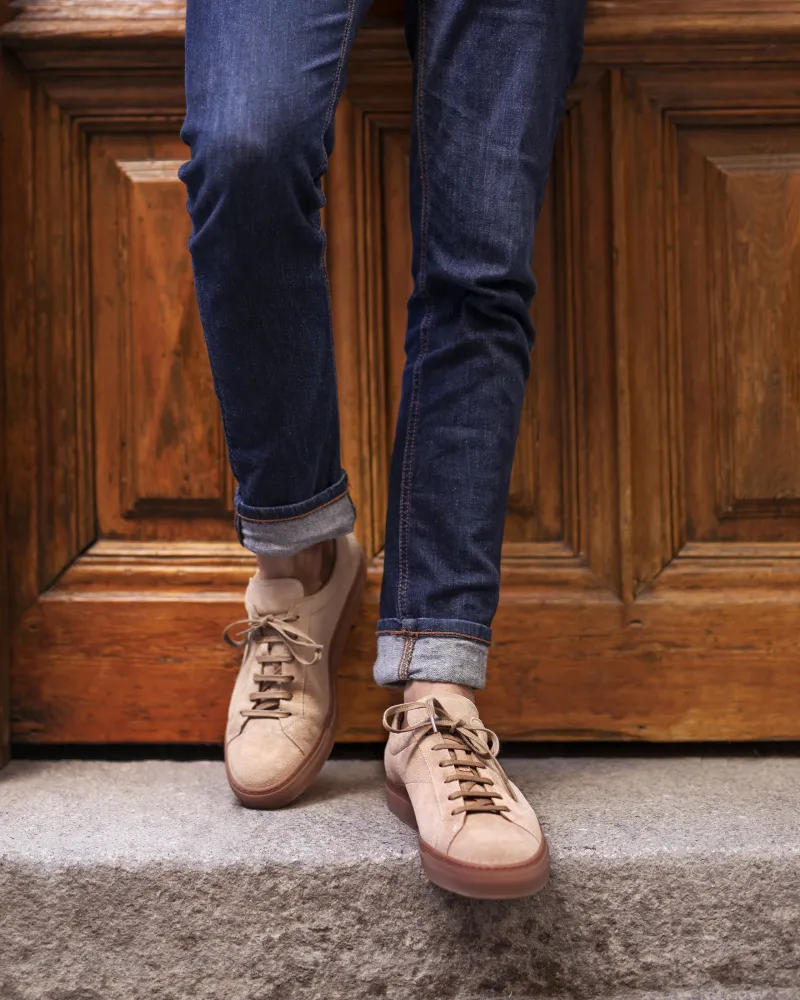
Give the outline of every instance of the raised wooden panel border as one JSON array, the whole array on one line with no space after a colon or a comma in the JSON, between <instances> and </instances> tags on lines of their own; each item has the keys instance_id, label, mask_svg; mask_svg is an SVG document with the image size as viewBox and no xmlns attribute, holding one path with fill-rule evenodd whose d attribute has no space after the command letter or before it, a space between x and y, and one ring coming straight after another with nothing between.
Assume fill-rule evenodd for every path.
<instances>
[{"instance_id":1,"label":"raised wooden panel border","mask_svg":"<svg viewBox=\"0 0 800 1000\"><path fill-rule=\"evenodd\" d=\"M145 214L154 215L153 206L145 201L150 188L173 188L168 194L170 202L180 202L163 207L164 220L172 224L185 203L185 191L176 174L183 159L170 159L157 155L147 160L118 159L114 162L119 172L118 194L124 203L114 215L123 227L122 239L128 255L125 277L127 314L123 327L122 368L132 375L130 387L124 379L119 396L127 461L121 480L121 511L124 518L215 515L232 518L234 482L229 467L222 428L214 403L213 413L197 413L193 408L196 398L215 400L199 318L190 324L195 327L193 338L187 316L197 316L190 262L185 252L191 225L174 233L165 264L178 260L185 264L179 275L153 266L146 256ZM183 306L171 366L164 366L167 377L156 398L137 389L134 378L146 364L134 362L138 353L134 337L134 291L139 287L140 308L154 308L155 315L140 316L140 327L175 334L157 308L163 300ZM168 497L148 490L141 482L142 472L155 471L154 479L161 483L169 466L181 473L179 482L171 481L172 493ZM146 289L136 282L136 271L163 273L167 289ZM139 453L138 429L147 425L147 457ZM161 409L155 434L156 412L141 413L142 397ZM95 327L95 358L103 334ZM193 381L202 383L203 393L194 391Z\"/></svg>"},{"instance_id":2,"label":"raised wooden panel border","mask_svg":"<svg viewBox=\"0 0 800 1000\"><path fill-rule=\"evenodd\" d=\"M560 423L562 440L560 496L562 537L506 544L504 554L521 577L526 568L538 580L538 560L566 569L569 556L588 566L601 586L622 594L624 561L621 554L623 514L619 506L627 492L619 461L626 452L616 449L619 415L624 412L619 394L627 383L615 369L611 259L606 241L614 210L610 148L611 75L591 68L583 73L571 94L558 150L543 234L555 255L548 273L559 275L548 321L559 325L559 335L535 351L533 384L541 367L547 364L554 411L548 417ZM354 473L362 537L371 556L381 553L389 450L385 416L390 405L385 374L397 345L385 344L389 293L387 289L383 205L386 135L400 133L408 124L411 76L405 54L379 49L372 59L365 43L357 44L337 122L338 145L326 184L330 274L342 405L344 465ZM358 483L370 485L366 493L358 494ZM566 558L552 562L555 550Z\"/></svg>"},{"instance_id":3,"label":"raised wooden panel border","mask_svg":"<svg viewBox=\"0 0 800 1000\"><path fill-rule=\"evenodd\" d=\"M706 142L712 150L728 135L739 135L750 162L770 133L787 128L796 138L800 122L793 71L788 68L744 65L721 75L715 68L644 67L619 71L619 116L620 156L615 159L639 179L632 185L621 176L625 242L617 264L624 274L637 274L637 284L622 283L622 327L636 331L635 348L640 355L631 369L631 411L637 415L640 437L632 440L634 546L633 593L642 595L655 580L662 595L670 582L697 571L696 586L709 585L710 561L723 556L721 546L707 545L704 561L675 561L698 526L689 524L691 506L697 507L685 439L699 435L701 427L686 420L687 393L695 377L694 398L703 397L710 390L718 412L727 377L719 362L719 349L705 351L708 372L695 379L696 364L687 361L684 340L693 336L681 318L684 308L719 340L721 318L707 287L695 292L686 283L701 280L696 266L681 260L681 242L696 240L686 232L689 225L702 230L719 194L702 156L691 181L686 151ZM719 539L728 538L750 518L755 539L767 543L759 558L767 559L770 544L776 559L786 560L786 551L777 552L796 512L794 501L737 502L724 468L714 474L714 454L730 453L730 444L713 420L702 432L711 433L716 442L702 474L718 481L710 490L716 512L709 515L719 526ZM678 186L691 183L705 201L680 211L683 195ZM721 259L718 232L705 251L694 249L702 261ZM771 525L755 521L779 510L782 516ZM637 218L659 219L655 226L636 226ZM752 150L746 141L748 130L760 138ZM730 563L718 579L731 581ZM741 545L733 546L745 560Z\"/></svg>"},{"instance_id":4,"label":"raised wooden panel border","mask_svg":"<svg viewBox=\"0 0 800 1000\"><path fill-rule=\"evenodd\" d=\"M6 517L5 490L0 487L0 769L7 763L10 749L10 673L11 669L10 646L10 593L8 572L7 521ZM5 395L4 380L0 378L0 428L5 414ZM0 469L6 469L5 442L4 435L0 429ZM3 326L0 322L0 357L3 349ZM0 64L0 94L2 94L2 68Z\"/></svg>"},{"instance_id":5,"label":"raised wooden panel border","mask_svg":"<svg viewBox=\"0 0 800 1000\"><path fill-rule=\"evenodd\" d=\"M47 591L25 617L14 638L13 710L15 739L36 742L130 742L143 741L221 742L231 688L241 655L221 642L223 627L242 616L242 591L252 570L252 558L236 543L130 543L98 542L74 562L54 587ZM341 712L340 736L350 739L378 737L375 726L365 727L363 719L378 720L391 698L364 677L363 661L371 659L374 635L367 622L376 615L380 567L372 567L366 602L367 612L350 641L350 655L340 671Z\"/></svg>"},{"instance_id":6,"label":"raised wooden panel border","mask_svg":"<svg viewBox=\"0 0 800 1000\"><path fill-rule=\"evenodd\" d=\"M186 247L191 227L185 207L185 192L176 172L186 153L174 121L169 132L147 130L147 123L132 124L130 130L93 131L89 140L90 217L95 434L98 530L101 537L180 537L197 532L195 521L202 519L206 538L209 519L222 519L216 538L232 538L234 481L230 470L193 288L191 262Z\"/></svg>"},{"instance_id":7,"label":"raised wooden panel border","mask_svg":"<svg viewBox=\"0 0 800 1000\"><path fill-rule=\"evenodd\" d=\"M695 587L715 586L708 575L710 561L721 556L720 546L705 548L705 559L669 562L683 554L689 531L686 435L698 435L700 428L686 423L687 364L681 343L692 331L682 330L681 307L689 293L681 284L680 249L689 213L681 221L679 182L686 183L685 164L680 161L679 144L681 135L719 135L722 129L757 130L800 125L793 72L788 68L744 65L724 74L708 67L676 68L668 67L615 70L615 128L620 240L616 240L618 360L628 353L627 398L631 479L630 514L631 532L629 590L622 591L626 598L644 597L652 584L663 596L669 584L696 571ZM778 505L767 502L725 510L725 482L717 499L721 525L768 512L772 517ZM778 547L784 530L777 521L766 533L754 524L754 537ZM712 380L701 377L694 395L707 393ZM696 189L714 192L707 176L695 181ZM781 503L783 518L795 516L793 502ZM696 224L702 227L707 207L694 209ZM718 581L733 580L728 562ZM693 298L709 306L706 289ZM759 554L763 560L778 549L767 546ZM657 220L654 226L636 225L643 217Z\"/></svg>"},{"instance_id":8,"label":"raised wooden panel border","mask_svg":"<svg viewBox=\"0 0 800 1000\"><path fill-rule=\"evenodd\" d=\"M753 605L742 566L738 567L741 600L732 600L733 581L717 593L688 584L682 599L675 601L675 585L662 594L657 587L632 605L625 606L578 568L570 586L556 592L548 568L542 566L541 585L515 585L512 571L504 577L504 599L496 622L497 638L490 657L492 683L478 701L503 737L523 739L660 740L797 738L796 691L792 668L800 652L796 627L797 559L787 560L785 578ZM247 558L236 545L98 543L82 556L28 614L14 639L15 738L31 742L138 741L220 742L238 655L220 643L221 628L241 614L241 590L248 571ZM366 672L375 646L371 623L376 615L380 565L372 564L363 617L351 637L350 654L340 674L340 740L380 740L380 714L394 696L371 683ZM748 635L748 642L730 640L735 635Z\"/></svg>"},{"instance_id":9,"label":"raised wooden panel border","mask_svg":"<svg viewBox=\"0 0 800 1000\"><path fill-rule=\"evenodd\" d=\"M532 308L537 334L512 475L506 522L505 556L536 558L548 554L553 544L575 555L579 552L576 440L577 419L575 394L576 332L569 303L574 262L573 237L565 209L569 182L560 185L561 177L571 175L569 127L560 140L544 207L538 224L534 268L539 288ZM364 208L359 217L369 231L362 232L363 252L357 256L364 269L358 285L363 289L365 326L360 339L362 364L366 369L361 379L367 413L363 422L370 432L368 447L357 449L369 464L366 513L370 523L371 553L378 553L383 545L383 516L388 498L388 470L405 358L404 348L408 299L413 285L410 271L412 243L409 223L408 166L411 120L407 111L372 110L366 98L359 95L357 107L348 93L343 110L348 128L339 127L351 147L346 156L349 163L360 157ZM346 198L338 199L340 179L334 167L328 223L334 225L340 204L345 215L353 211ZM334 302L346 301L349 290L334 285ZM403 103L411 100L407 89L401 91ZM353 328L336 326L351 335Z\"/></svg>"},{"instance_id":10,"label":"raised wooden panel border","mask_svg":"<svg viewBox=\"0 0 800 1000\"><path fill-rule=\"evenodd\" d=\"M770 109L761 110L761 120L741 124L736 109L674 122L668 113L681 177L680 196L676 211L681 282L681 317L693 317L696 331L681 321L684 407L689 425L698 427L691 410L710 401L709 421L697 450L706 460L687 463L686 507L691 539L745 540L748 535L763 540L785 541L800 531L800 410L795 387L800 377L800 354L796 347L800 278L797 264L800 220L800 112L776 122Z\"/></svg>"},{"instance_id":11,"label":"raised wooden panel border","mask_svg":"<svg viewBox=\"0 0 800 1000\"><path fill-rule=\"evenodd\" d=\"M8 762L10 749L10 597L7 534L9 524L7 519L6 504L5 473L0 478L0 769ZM8 417L6 406L5 374L4 365L0 362L0 474L10 467L7 463L5 429ZM8 69L4 55L0 51L0 108L6 105L9 96ZM4 358L6 325L11 318L11 310L0 312L0 359ZM0 111L0 133L8 141L7 119ZM6 255L0 245L0 273L3 273L7 262ZM0 173L0 193L4 189L7 178ZM6 208L4 202L0 200L0 217ZM4 5L0 5L0 21L4 11Z\"/></svg>"},{"instance_id":12,"label":"raised wooden panel border","mask_svg":"<svg viewBox=\"0 0 800 1000\"><path fill-rule=\"evenodd\" d=\"M606 63L626 61L695 61L701 52L704 59L734 58L742 52L759 49L772 59L794 59L800 46L800 20L797 0L773 0L758 10L756 5L735 0L588 0L586 32L587 58ZM57 61L65 46L98 50L101 45L134 48L138 42L147 41L149 63L155 64L158 51L178 47L183 41L185 3L180 0L117 0L113 3L99 4L94 0L27 0L17 5L20 12L7 35L12 43L31 52L32 63L36 63L35 51L48 51L49 62ZM403 0L376 0L367 24L381 31L402 21Z\"/></svg>"},{"instance_id":13,"label":"raised wooden panel border","mask_svg":"<svg viewBox=\"0 0 800 1000\"><path fill-rule=\"evenodd\" d=\"M11 670L9 609L10 611L10 594L8 574L8 550L6 542L7 525L5 507L4 492L0 489L0 769L6 764L9 758L11 729L10 720L10 680ZM5 467L5 450L2 433L0 436L0 469ZM0 381L0 413L4 412L4 392ZM0 351L2 348L2 327L0 327Z\"/></svg>"},{"instance_id":14,"label":"raised wooden panel border","mask_svg":"<svg viewBox=\"0 0 800 1000\"><path fill-rule=\"evenodd\" d=\"M20 300L20 291L0 293L0 769L8 762L10 749L10 622L11 598L7 536L10 525L7 519L6 494L3 481L9 466L6 451L5 429L8 418L5 384L5 338L8 326L13 322ZM13 66L9 54L0 50L0 135L5 143L17 141L24 146L24 137L19 132L19 119L14 112L20 95L18 67ZM0 158L0 218L6 218L5 214L11 207L2 196L8 189L9 176L5 172L10 166L4 162L13 158L4 154ZM0 240L0 274L8 274L12 279L20 277L17 271L12 273L6 247ZM7 0L0 0L0 26L11 16ZM20 165L12 162L10 170Z\"/></svg>"}]
</instances>

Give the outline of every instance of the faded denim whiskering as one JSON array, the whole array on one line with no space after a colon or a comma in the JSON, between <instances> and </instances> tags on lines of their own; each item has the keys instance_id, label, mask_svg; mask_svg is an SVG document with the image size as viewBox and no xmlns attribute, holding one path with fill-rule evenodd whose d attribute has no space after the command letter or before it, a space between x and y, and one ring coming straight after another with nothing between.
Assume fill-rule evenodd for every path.
<instances>
[{"instance_id":1,"label":"faded denim whiskering","mask_svg":"<svg viewBox=\"0 0 800 1000\"><path fill-rule=\"evenodd\" d=\"M528 310L535 286L530 269L534 224L541 206L555 134L581 53L585 0L408 0L407 35L414 65L410 193L414 288L409 304L402 395L391 467L376 679L387 685L412 677L481 686L499 589L500 552L511 469L534 333ZM369 4L365 0L187 0L187 115L182 133L192 157L181 169L194 228L190 241L198 299L233 469L238 481L236 501L238 537L254 553L285 555L352 529L354 514L340 460L338 410L324 239L320 223L321 184L333 143L333 119L353 38Z\"/></svg>"}]
</instances>

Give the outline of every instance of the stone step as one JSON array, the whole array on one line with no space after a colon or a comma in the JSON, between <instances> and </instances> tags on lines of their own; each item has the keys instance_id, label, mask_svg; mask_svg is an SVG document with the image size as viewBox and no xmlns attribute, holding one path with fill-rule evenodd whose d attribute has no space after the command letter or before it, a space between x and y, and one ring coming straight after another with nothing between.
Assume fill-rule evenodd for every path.
<instances>
[{"instance_id":1,"label":"stone step","mask_svg":"<svg viewBox=\"0 0 800 1000\"><path fill-rule=\"evenodd\" d=\"M239 807L228 791L222 765L216 762L17 761L0 774L0 997L4 1000L412 1000L487 1000L537 998L602 1000L800 1000L800 760L790 757L716 758L567 758L509 759L507 770L535 802L550 840L554 871L549 889L534 899L506 903L469 901L440 891L425 880L418 863L414 835L390 815L383 804L379 761L331 761L302 800L282 811L262 814Z\"/></svg>"}]
</instances>

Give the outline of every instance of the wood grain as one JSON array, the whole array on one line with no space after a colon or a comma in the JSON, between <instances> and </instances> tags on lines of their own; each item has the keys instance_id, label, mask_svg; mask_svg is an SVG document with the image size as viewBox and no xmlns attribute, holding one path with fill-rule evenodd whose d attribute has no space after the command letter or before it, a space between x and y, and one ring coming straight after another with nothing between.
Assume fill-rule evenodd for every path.
<instances>
[{"instance_id":1,"label":"wood grain","mask_svg":"<svg viewBox=\"0 0 800 1000\"><path fill-rule=\"evenodd\" d=\"M5 429L8 418L4 372L6 330L13 316L3 295L0 299L0 769L8 762L10 750L10 676L11 672L10 621L11 593L10 589L7 535L9 525L6 507L6 491L4 485L9 467L7 463ZM8 55L0 50L0 136L14 137L13 113L18 93L18 77ZM0 219L8 207L2 195L8 179L0 162ZM9 13L6 0L0 0L0 26L7 20ZM4 274L7 261L2 243L0 243L0 273Z\"/></svg>"},{"instance_id":2,"label":"wood grain","mask_svg":"<svg viewBox=\"0 0 800 1000\"><path fill-rule=\"evenodd\" d=\"M396 107L387 107L386 98L358 93L345 98L346 127L340 127L337 158L343 154L363 179L366 227L356 234L358 268L357 285L364 309L336 326L346 329L358 326L360 388L368 398L369 416L363 425L368 436L356 456L370 490L360 489L357 497L363 520L368 505L364 535L371 556L383 549L383 518L388 496L388 469L400 397L408 298L411 292L411 235L409 223L408 160L410 143L407 87L395 92ZM575 505L575 497L564 497L565 469L570 462L564 430L564 392L569 398L569 378L563 367L575 351L558 343L557 326L563 319L561 303L566 291L560 286L554 265L564 223L555 207L552 195L545 202L534 266L542 289L532 310L538 334L514 469L506 525L506 541L510 544L560 541L564 536L564 509ZM352 202L341 193L342 175L336 163L329 179L327 218L329 232L337 233L346 221L339 214L352 216ZM333 301L346 303L351 293L352 273L338 270L331 252ZM349 397L350 367L340 363L340 391ZM339 356L348 352L343 344Z\"/></svg>"},{"instance_id":3,"label":"wood grain","mask_svg":"<svg viewBox=\"0 0 800 1000\"><path fill-rule=\"evenodd\" d=\"M676 58L691 59L691 50L721 42L729 46L780 45L784 47L800 43L800 8L798 0L770 0L770 4L759 4L753 0L588 0L586 35L590 57L617 55L626 51L638 61L662 57L667 50ZM179 0L116 0L100 4L95 0L25 0L18 4L19 14L7 34L15 45L33 47L61 41L105 43L146 37L151 44L179 43L182 39L185 5ZM376 0L370 17L373 25L396 25L402 20L403 0Z\"/></svg>"},{"instance_id":4,"label":"wood grain","mask_svg":"<svg viewBox=\"0 0 800 1000\"><path fill-rule=\"evenodd\" d=\"M779 739L800 737L797 611L800 600L800 371L798 283L800 0L777 0L764 11L734 0L590 2L585 66L570 95L537 240L537 343L509 505L501 603L483 710L502 736L523 739ZM5 484L11 646L11 707L14 738L31 742L218 741L237 661L218 641L222 626L241 615L241 592L253 560L235 544L229 518L230 480L192 293L185 244L188 226L175 167L185 154L176 134L182 114L182 5L175 3L24 2L4 39L18 50L3 81L2 243ZM357 531L371 558L370 583L340 678L342 740L378 739L380 712L393 697L371 684L389 451L398 398L410 250L406 187L412 80L395 2L378 4L354 48L326 190L329 269L342 415L342 448L360 514Z\"/></svg>"},{"instance_id":5,"label":"wood grain","mask_svg":"<svg viewBox=\"0 0 800 1000\"><path fill-rule=\"evenodd\" d=\"M701 421L704 451L688 469L689 538L702 539L800 541L800 342L797 335L800 323L800 130L794 122L783 125L755 124L726 128L723 120L679 133L678 146L683 176L679 207L682 236L679 247L686 294L683 299L692 324L682 323L687 386L685 413L695 429ZM698 383L705 374L712 398ZM709 324L698 329L697 319L705 313Z\"/></svg>"},{"instance_id":6,"label":"wood grain","mask_svg":"<svg viewBox=\"0 0 800 1000\"><path fill-rule=\"evenodd\" d=\"M10 687L11 665L10 634L10 592L8 572L8 556L7 533L8 525L4 489L0 489L0 769L8 762L10 749ZM5 470L7 466L5 439L4 434L0 433L0 469ZM3 380L0 380L0 415L5 415L5 391ZM0 62L0 97L3 93L3 68ZM3 325L0 323L0 355L3 349Z\"/></svg>"},{"instance_id":7,"label":"wood grain","mask_svg":"<svg viewBox=\"0 0 800 1000\"><path fill-rule=\"evenodd\" d=\"M187 152L176 136L156 134L94 134L89 150L90 181L95 443L95 462L99 532L106 537L148 538L168 534L175 538L198 532L194 520L222 519L219 527L210 526L211 537L232 537L232 503L234 490L195 297L187 242L191 227L185 208L185 190L176 173Z\"/></svg>"},{"instance_id":8,"label":"wood grain","mask_svg":"<svg viewBox=\"0 0 800 1000\"><path fill-rule=\"evenodd\" d=\"M496 625L497 639L491 654L490 685L479 699L482 710L504 739L698 740L797 738L795 666L800 648L795 622L800 571L796 558L787 561L785 578L770 579L774 567L765 567L757 603L752 598L753 577L748 559L728 567L730 579L716 590L689 586L677 601L674 587L659 589L628 607L604 589L571 587L556 595L546 576L538 587L507 582ZM231 547L100 543L78 561L25 618L15 638L14 719L16 739L35 742L136 741L219 742L239 656L221 643L221 629L238 614L248 560ZM369 676L380 569L374 565L359 624L351 636L340 678L340 740L381 739L380 714L394 696L374 686Z\"/></svg>"}]
</instances>

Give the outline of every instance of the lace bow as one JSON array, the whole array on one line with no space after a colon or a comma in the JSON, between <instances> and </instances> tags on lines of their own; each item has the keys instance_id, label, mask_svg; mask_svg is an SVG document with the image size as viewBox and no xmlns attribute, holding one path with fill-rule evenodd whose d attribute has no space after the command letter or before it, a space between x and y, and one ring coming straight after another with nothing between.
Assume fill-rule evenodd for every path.
<instances>
[{"instance_id":1,"label":"lace bow","mask_svg":"<svg viewBox=\"0 0 800 1000\"><path fill-rule=\"evenodd\" d=\"M237 648L243 648L253 639L270 640L269 636L264 633L268 630L274 631L290 650L293 658L303 665L310 666L320 659L323 647L291 623L297 620L298 615L282 614L266 614L261 616L244 619L234 622L223 631L223 638L228 644ZM299 652L307 649L312 651L311 659L304 659ZM233 634L235 628L240 628L239 633Z\"/></svg>"}]
</instances>

